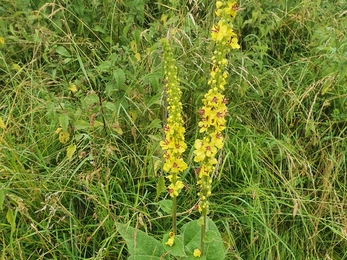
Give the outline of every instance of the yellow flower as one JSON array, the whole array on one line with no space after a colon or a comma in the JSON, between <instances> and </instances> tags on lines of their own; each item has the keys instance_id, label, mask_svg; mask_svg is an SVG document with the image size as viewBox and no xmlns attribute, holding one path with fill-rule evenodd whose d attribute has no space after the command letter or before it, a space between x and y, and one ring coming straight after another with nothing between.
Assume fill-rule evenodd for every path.
<instances>
[{"instance_id":1,"label":"yellow flower","mask_svg":"<svg viewBox=\"0 0 347 260\"><path fill-rule=\"evenodd\" d=\"M223 2L221 1L217 1L216 4L216 8L219 9L223 6Z\"/></svg>"},{"instance_id":2,"label":"yellow flower","mask_svg":"<svg viewBox=\"0 0 347 260\"><path fill-rule=\"evenodd\" d=\"M184 185L182 181L176 181L176 183L174 184L171 183L168 187L169 191L171 197L177 197L180 191L183 189Z\"/></svg>"},{"instance_id":3,"label":"yellow flower","mask_svg":"<svg viewBox=\"0 0 347 260\"><path fill-rule=\"evenodd\" d=\"M178 173L184 171L187 167L187 165L182 158L172 157L167 158L165 157L166 158L166 162L165 162L163 167L164 171L172 173Z\"/></svg>"},{"instance_id":4,"label":"yellow flower","mask_svg":"<svg viewBox=\"0 0 347 260\"><path fill-rule=\"evenodd\" d=\"M201 253L200 249L194 249L193 256L197 258L199 258L201 255Z\"/></svg>"},{"instance_id":5,"label":"yellow flower","mask_svg":"<svg viewBox=\"0 0 347 260\"><path fill-rule=\"evenodd\" d=\"M202 140L198 139L195 141L194 148L195 148L194 153L195 154L194 161L197 162L203 161L205 158L206 157L204 144Z\"/></svg>"},{"instance_id":6,"label":"yellow flower","mask_svg":"<svg viewBox=\"0 0 347 260\"><path fill-rule=\"evenodd\" d=\"M216 16L221 17L222 15L223 10L221 9L219 9L215 12Z\"/></svg>"},{"instance_id":7,"label":"yellow flower","mask_svg":"<svg viewBox=\"0 0 347 260\"><path fill-rule=\"evenodd\" d=\"M211 133L210 135L211 139L211 143L212 143L219 149L221 149L223 146L223 139L224 139L222 134L219 132L215 133Z\"/></svg>"},{"instance_id":8,"label":"yellow flower","mask_svg":"<svg viewBox=\"0 0 347 260\"><path fill-rule=\"evenodd\" d=\"M206 147L206 156L209 157L213 157L215 156L217 152L217 148L212 144L211 143L207 146Z\"/></svg>"},{"instance_id":9,"label":"yellow flower","mask_svg":"<svg viewBox=\"0 0 347 260\"><path fill-rule=\"evenodd\" d=\"M59 132L59 139L58 137L59 141L63 144L66 144L69 140L70 139L70 135L69 133L64 131L65 130L63 130Z\"/></svg>"},{"instance_id":10,"label":"yellow flower","mask_svg":"<svg viewBox=\"0 0 347 260\"><path fill-rule=\"evenodd\" d=\"M234 49L239 49L240 47L240 45L238 43L238 39L235 37L234 37L230 39L229 42L230 47Z\"/></svg>"},{"instance_id":11,"label":"yellow flower","mask_svg":"<svg viewBox=\"0 0 347 260\"><path fill-rule=\"evenodd\" d=\"M235 34L230 26L230 25L224 23L221 19L218 23L218 25L216 25L213 27L211 36L212 40L218 42L227 41L232 37L237 35Z\"/></svg>"},{"instance_id":12,"label":"yellow flower","mask_svg":"<svg viewBox=\"0 0 347 260\"><path fill-rule=\"evenodd\" d=\"M205 176L209 176L209 173L212 172L213 168L213 166L206 165L202 165L198 170L199 178L201 179Z\"/></svg>"},{"instance_id":13,"label":"yellow flower","mask_svg":"<svg viewBox=\"0 0 347 260\"><path fill-rule=\"evenodd\" d=\"M11 66L11 70L20 71L21 69L21 67L17 64L12 64Z\"/></svg>"},{"instance_id":14,"label":"yellow flower","mask_svg":"<svg viewBox=\"0 0 347 260\"><path fill-rule=\"evenodd\" d=\"M237 16L236 15L237 9L238 11L238 6L236 2L232 1L228 1L227 6L224 10L226 14L231 15L233 17Z\"/></svg>"},{"instance_id":15,"label":"yellow flower","mask_svg":"<svg viewBox=\"0 0 347 260\"><path fill-rule=\"evenodd\" d=\"M194 147L195 149L193 153L195 154L194 161L197 162L203 161L204 159L208 157L211 158L215 156L217 152L217 149L215 145L211 142L209 137L205 137L203 140L197 139L195 142Z\"/></svg>"},{"instance_id":16,"label":"yellow flower","mask_svg":"<svg viewBox=\"0 0 347 260\"><path fill-rule=\"evenodd\" d=\"M68 89L72 92L74 93L78 91L77 86L75 84L71 84Z\"/></svg>"},{"instance_id":17,"label":"yellow flower","mask_svg":"<svg viewBox=\"0 0 347 260\"><path fill-rule=\"evenodd\" d=\"M175 234L172 232L169 233L169 238L167 242L164 243L169 246L173 246L174 242Z\"/></svg>"}]
</instances>

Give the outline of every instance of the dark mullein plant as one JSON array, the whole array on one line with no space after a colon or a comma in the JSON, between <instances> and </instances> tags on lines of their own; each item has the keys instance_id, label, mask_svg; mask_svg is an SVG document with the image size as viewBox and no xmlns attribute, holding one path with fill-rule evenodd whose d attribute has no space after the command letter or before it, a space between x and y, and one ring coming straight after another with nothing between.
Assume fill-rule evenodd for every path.
<instances>
[{"instance_id":1,"label":"dark mullein plant","mask_svg":"<svg viewBox=\"0 0 347 260\"><path fill-rule=\"evenodd\" d=\"M235 49L240 48L237 37L233 29L232 23L236 15L239 6L233 1L216 1L216 14L219 19L218 23L212 27L211 37L215 44L215 49L212 59L212 67L208 83L210 87L209 91L205 94L203 100L203 106L199 111L201 118L199 124L199 132L202 133L202 137L196 140L194 146L194 161L200 164L197 170L199 179L197 183L200 189L198 194L200 198L199 205L199 210L201 213L201 241L200 252L196 251L196 255L204 254L204 241L206 230L207 217L209 210L209 203L208 198L211 194L211 188L212 180L211 175L217 163L216 154L223 146L223 142L224 138L222 133L225 128L227 109L227 100L223 93L227 82L228 73L226 69L228 62L227 56L231 49Z\"/></svg>"},{"instance_id":2,"label":"dark mullein plant","mask_svg":"<svg viewBox=\"0 0 347 260\"><path fill-rule=\"evenodd\" d=\"M176 198L184 186L183 182L179 178L179 174L183 172L187 168L187 164L183 160L182 155L187 147L184 137L185 129L183 125L181 97L182 93L179 87L179 82L177 74L177 69L171 48L166 39L162 39L161 44L162 42L164 64L166 85L167 100L168 106L167 105L168 116L166 124L164 128L165 136L164 140L160 142L160 144L164 152L164 156L165 162L163 168L168 175L165 177L169 180L170 184L168 188L169 193L173 201L173 207L172 214L173 224L172 222L173 229L167 244L171 246L174 242L174 237L177 231L176 224Z\"/></svg>"},{"instance_id":3,"label":"dark mullein plant","mask_svg":"<svg viewBox=\"0 0 347 260\"><path fill-rule=\"evenodd\" d=\"M181 235L177 235L177 198L182 191L184 185L180 178L188 166L182 157L187 147L184 136L185 130L183 122L180 83L178 77L178 71L171 47L166 39L161 40L163 55L165 75L165 87L167 95L167 107L168 117L164 129L165 138L159 143L163 151L164 163L163 168L169 181L168 190L169 194L172 199L172 229L169 233L164 235L162 242L150 237L144 232L117 223L118 230L125 239L131 256L140 259L170 259L171 255L175 259L192 259L199 258L209 260L222 260L225 256L223 241L216 225L208 218L209 208L209 198L211 194L212 174L217 163L217 153L223 147L224 141L223 132L225 128L227 112L227 100L223 93L227 82L228 73L227 69L228 61L227 56L231 49L240 48L237 38L232 26L238 7L235 1L216 1L217 24L211 29L211 38L215 44L215 50L212 57L212 67L208 83L210 89L204 96L202 101L203 105L199 112L201 118L197 126L201 137L194 142L194 160L198 165L197 170L198 176L197 185L199 189L199 198L198 209L201 214L200 220L193 220L183 225Z\"/></svg>"}]
</instances>

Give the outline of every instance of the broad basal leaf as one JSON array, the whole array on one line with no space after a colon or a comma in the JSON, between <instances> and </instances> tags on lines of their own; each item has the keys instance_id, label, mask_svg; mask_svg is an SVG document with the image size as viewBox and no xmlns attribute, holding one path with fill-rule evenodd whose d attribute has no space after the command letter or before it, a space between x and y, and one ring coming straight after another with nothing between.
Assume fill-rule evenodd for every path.
<instances>
[{"instance_id":1,"label":"broad basal leaf","mask_svg":"<svg viewBox=\"0 0 347 260\"><path fill-rule=\"evenodd\" d=\"M116 222L117 229L121 236L125 239L130 255L131 255L128 260L136 259L137 260L151 260L149 259L158 260L156 259L164 260L168 260L170 259L165 250L162 244L162 242L155 239L144 232L140 230Z\"/></svg>"}]
</instances>

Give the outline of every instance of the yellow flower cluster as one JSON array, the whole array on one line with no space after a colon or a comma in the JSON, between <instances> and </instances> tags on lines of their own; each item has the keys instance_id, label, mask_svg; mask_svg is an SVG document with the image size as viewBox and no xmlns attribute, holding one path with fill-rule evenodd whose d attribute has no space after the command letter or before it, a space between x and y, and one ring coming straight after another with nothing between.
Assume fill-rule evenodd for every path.
<instances>
[{"instance_id":1,"label":"yellow flower cluster","mask_svg":"<svg viewBox=\"0 0 347 260\"><path fill-rule=\"evenodd\" d=\"M220 42L225 45L229 45L232 49L240 48L237 39L236 34L232 28L232 22L236 15L238 8L237 3L233 1L229 1L226 3L222 1L216 1L216 8L217 6L216 14L220 19L217 25L213 26L212 33L211 37L214 42Z\"/></svg>"},{"instance_id":2,"label":"yellow flower cluster","mask_svg":"<svg viewBox=\"0 0 347 260\"><path fill-rule=\"evenodd\" d=\"M217 163L216 154L223 146L224 139L222 133L225 128L227 109L227 101L225 97L222 93L224 91L228 74L225 67L228 65L227 55L230 49L239 48L237 41L236 35L232 28L232 22L235 17L238 7L235 1L216 1L217 10L216 15L220 18L217 25L213 25L211 37L216 44L216 49L213 54L212 61L213 64L208 83L210 85L210 89L205 95L202 101L203 105L199 112L201 119L199 123L200 133L204 134L203 138L195 140L194 149L194 161L200 164L197 170L199 179L197 183L200 187L199 198L200 196L199 211L208 214L209 205L208 198L211 194L211 173L214 169Z\"/></svg>"},{"instance_id":3,"label":"yellow flower cluster","mask_svg":"<svg viewBox=\"0 0 347 260\"><path fill-rule=\"evenodd\" d=\"M165 172L170 173L167 177L171 183L168 188L171 197L177 197L184 186L183 182L179 180L178 174L184 171L187 167L187 165L182 158L182 154L186 150L187 146L184 139L185 128L183 127L182 108L182 104L180 101L182 93L179 87L179 81L177 75L177 67L176 67L171 48L166 39L162 39L161 43L163 48L164 65L165 73L168 107L167 105L168 114L167 125L164 127L165 139L159 143L164 152L165 162L163 168Z\"/></svg>"}]
</instances>

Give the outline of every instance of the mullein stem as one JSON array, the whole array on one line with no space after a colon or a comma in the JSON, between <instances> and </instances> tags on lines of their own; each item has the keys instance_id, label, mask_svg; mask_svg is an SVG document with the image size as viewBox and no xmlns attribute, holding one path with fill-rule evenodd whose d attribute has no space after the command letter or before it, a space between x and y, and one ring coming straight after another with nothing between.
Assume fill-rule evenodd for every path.
<instances>
[{"instance_id":1,"label":"mullein stem","mask_svg":"<svg viewBox=\"0 0 347 260\"><path fill-rule=\"evenodd\" d=\"M203 224L201 226L201 230L200 247L201 255L204 255L204 249L205 245L204 241L206 234L207 217L207 210L203 210L202 212Z\"/></svg>"},{"instance_id":2,"label":"mullein stem","mask_svg":"<svg viewBox=\"0 0 347 260\"><path fill-rule=\"evenodd\" d=\"M172 231L174 234L175 236L177 233L177 196L173 196L175 197L172 197ZM172 181L173 185L175 185L177 181L177 174L173 174Z\"/></svg>"},{"instance_id":3,"label":"mullein stem","mask_svg":"<svg viewBox=\"0 0 347 260\"><path fill-rule=\"evenodd\" d=\"M177 197L173 197L172 200L173 203L172 208L172 231L176 236L177 232Z\"/></svg>"}]
</instances>

